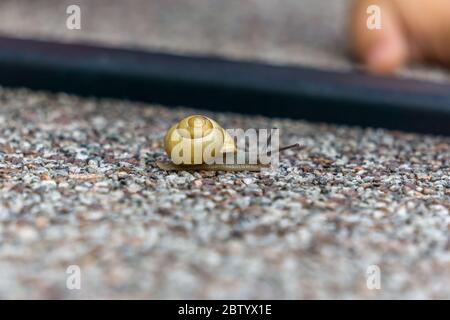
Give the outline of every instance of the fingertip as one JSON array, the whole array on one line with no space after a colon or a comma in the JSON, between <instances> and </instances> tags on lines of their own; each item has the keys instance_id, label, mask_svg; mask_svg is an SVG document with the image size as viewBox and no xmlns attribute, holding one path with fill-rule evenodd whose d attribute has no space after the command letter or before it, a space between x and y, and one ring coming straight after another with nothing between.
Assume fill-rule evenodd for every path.
<instances>
[{"instance_id":1,"label":"fingertip","mask_svg":"<svg viewBox=\"0 0 450 320\"><path fill-rule=\"evenodd\" d=\"M399 68L403 66L407 58L407 51L401 40L390 40L384 39L373 44L367 52L365 53L364 62L368 69L370 71L377 74L391 74L398 70Z\"/></svg>"},{"instance_id":2,"label":"fingertip","mask_svg":"<svg viewBox=\"0 0 450 320\"><path fill-rule=\"evenodd\" d=\"M409 55L406 37L402 28L400 18L396 15L395 11L389 2L379 0L375 2L381 9L381 28L373 29L369 29L367 25L367 7L374 1L364 0L359 0L354 2L355 4L352 10L352 17L350 25L350 41L353 54L357 60L361 61L367 68L371 72L378 74L389 74L394 72L406 63Z\"/></svg>"}]
</instances>

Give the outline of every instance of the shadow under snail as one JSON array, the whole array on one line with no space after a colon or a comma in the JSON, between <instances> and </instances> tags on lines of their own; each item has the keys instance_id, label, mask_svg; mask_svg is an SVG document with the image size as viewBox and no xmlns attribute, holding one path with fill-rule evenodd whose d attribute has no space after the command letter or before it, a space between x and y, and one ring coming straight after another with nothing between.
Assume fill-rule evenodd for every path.
<instances>
[{"instance_id":1,"label":"shadow under snail","mask_svg":"<svg viewBox=\"0 0 450 320\"><path fill-rule=\"evenodd\" d=\"M161 169L169 171L198 171L202 170L209 171L260 171L265 168L270 168L271 164L263 164L258 161L255 163L231 163L226 159L234 159L234 155L239 151L232 136L215 121L205 116L199 115L192 115L183 119L168 130L164 138L164 148L171 161L158 161L157 166ZM298 144L288 146L278 149L277 152L289 149L301 147ZM270 156L270 151L265 153Z\"/></svg>"}]
</instances>

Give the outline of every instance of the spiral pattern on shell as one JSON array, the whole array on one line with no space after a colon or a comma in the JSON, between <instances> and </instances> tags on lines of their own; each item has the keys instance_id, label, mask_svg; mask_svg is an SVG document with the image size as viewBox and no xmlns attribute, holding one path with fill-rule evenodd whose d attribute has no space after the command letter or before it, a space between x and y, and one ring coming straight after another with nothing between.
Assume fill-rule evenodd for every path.
<instances>
[{"instance_id":1,"label":"spiral pattern on shell","mask_svg":"<svg viewBox=\"0 0 450 320\"><path fill-rule=\"evenodd\" d=\"M207 117L200 115L193 115L183 119L178 123L171 127L164 138L164 148L174 164L182 164L187 165L194 164L211 163L217 157L224 153L235 151L235 146L233 138L213 120Z\"/></svg>"}]
</instances>

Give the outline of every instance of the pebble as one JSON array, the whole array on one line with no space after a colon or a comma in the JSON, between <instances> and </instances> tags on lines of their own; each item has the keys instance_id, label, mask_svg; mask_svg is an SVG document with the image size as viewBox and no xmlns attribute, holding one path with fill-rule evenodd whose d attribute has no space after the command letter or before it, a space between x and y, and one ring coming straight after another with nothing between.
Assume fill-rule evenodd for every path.
<instances>
[{"instance_id":1,"label":"pebble","mask_svg":"<svg viewBox=\"0 0 450 320\"><path fill-rule=\"evenodd\" d=\"M132 193L136 193L140 191L141 189L141 188L138 184L134 183L127 187L128 192Z\"/></svg>"},{"instance_id":2,"label":"pebble","mask_svg":"<svg viewBox=\"0 0 450 320\"><path fill-rule=\"evenodd\" d=\"M254 179L250 178L245 178L242 180L245 184L249 185L253 183L254 181Z\"/></svg>"},{"instance_id":3,"label":"pebble","mask_svg":"<svg viewBox=\"0 0 450 320\"><path fill-rule=\"evenodd\" d=\"M34 241L38 238L38 234L35 229L29 226L20 226L18 227L17 228L17 233L21 240L25 242L30 242Z\"/></svg>"},{"instance_id":4,"label":"pebble","mask_svg":"<svg viewBox=\"0 0 450 320\"><path fill-rule=\"evenodd\" d=\"M193 181L194 186L198 188L200 188L203 184L201 179L197 179Z\"/></svg>"}]
</instances>

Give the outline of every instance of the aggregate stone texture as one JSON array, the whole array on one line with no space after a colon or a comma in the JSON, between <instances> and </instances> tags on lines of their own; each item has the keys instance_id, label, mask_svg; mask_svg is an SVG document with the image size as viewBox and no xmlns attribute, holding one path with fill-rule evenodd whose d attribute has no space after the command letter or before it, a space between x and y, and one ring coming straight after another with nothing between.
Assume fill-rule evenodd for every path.
<instances>
[{"instance_id":1,"label":"aggregate stone texture","mask_svg":"<svg viewBox=\"0 0 450 320\"><path fill-rule=\"evenodd\" d=\"M255 299L340 298L450 298L450 176L450 138L422 135L376 129L314 124L301 121L240 115L126 102L3 88L0 92L0 298L37 298L74 299L83 298L180 299L215 298ZM162 139L167 129L186 115L199 113L210 116L226 128L280 128L282 144L300 143L304 148L283 153L278 169L259 173L190 172L164 172L155 165L156 160L167 159L162 147ZM70 290L66 288L67 267L77 265L81 272L81 290ZM367 268L375 265L381 270L381 290L369 290Z\"/></svg>"}]
</instances>

